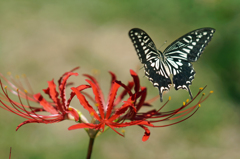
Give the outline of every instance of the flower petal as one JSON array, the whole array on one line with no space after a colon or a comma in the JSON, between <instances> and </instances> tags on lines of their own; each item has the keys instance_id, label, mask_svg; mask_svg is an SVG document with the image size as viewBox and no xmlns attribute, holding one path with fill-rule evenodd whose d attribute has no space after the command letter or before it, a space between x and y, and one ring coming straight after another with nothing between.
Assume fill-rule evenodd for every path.
<instances>
[{"instance_id":1,"label":"flower petal","mask_svg":"<svg viewBox=\"0 0 240 159\"><path fill-rule=\"evenodd\" d=\"M100 121L100 119L97 113L96 112L88 102L84 96L83 96L79 90L76 90L78 89L74 87L70 88L76 93L77 97L78 98L80 103L85 109L89 111L90 115L91 114L93 113L94 117L98 120Z\"/></svg>"},{"instance_id":2,"label":"flower petal","mask_svg":"<svg viewBox=\"0 0 240 159\"><path fill-rule=\"evenodd\" d=\"M36 94L33 96L38 102L39 102L41 106L43 106L44 109L48 112L52 114L58 114L58 112L51 104L46 101L40 93Z\"/></svg>"},{"instance_id":3,"label":"flower petal","mask_svg":"<svg viewBox=\"0 0 240 159\"><path fill-rule=\"evenodd\" d=\"M57 109L62 112L63 112L63 108L64 109L62 106L58 97L59 94L58 93L56 90L56 86L54 82L54 80L50 81L48 81L48 87L47 89L43 89L44 92L49 95L49 96L53 101L56 105Z\"/></svg>"},{"instance_id":4,"label":"flower petal","mask_svg":"<svg viewBox=\"0 0 240 159\"><path fill-rule=\"evenodd\" d=\"M100 127L100 124L85 123L78 123L80 124L73 125L68 128L68 130L72 130L84 128L97 129L101 128Z\"/></svg>"},{"instance_id":5,"label":"flower petal","mask_svg":"<svg viewBox=\"0 0 240 159\"><path fill-rule=\"evenodd\" d=\"M60 96L62 100L62 105L64 108L65 111L67 109L66 104L67 106L65 91L66 86L66 82L69 77L73 75L77 76L79 74L77 73L70 72L68 73L67 73L65 77L64 76L62 81L61 82L62 77L60 78L58 82L59 84L59 88Z\"/></svg>"},{"instance_id":6,"label":"flower petal","mask_svg":"<svg viewBox=\"0 0 240 159\"><path fill-rule=\"evenodd\" d=\"M142 141L144 141L144 142L148 140L150 136L150 131L147 127L140 125L138 126L142 127L145 131L143 138L142 136Z\"/></svg>"},{"instance_id":7,"label":"flower petal","mask_svg":"<svg viewBox=\"0 0 240 159\"><path fill-rule=\"evenodd\" d=\"M113 110L113 105L118 89L120 86L120 85L115 82L114 82L111 87L111 89L109 95L109 99L107 107L106 119L108 119L110 116Z\"/></svg>"},{"instance_id":8,"label":"flower petal","mask_svg":"<svg viewBox=\"0 0 240 159\"><path fill-rule=\"evenodd\" d=\"M136 93L139 92L140 86L140 81L138 75L132 70L130 70L130 73L133 78L135 86L134 89Z\"/></svg>"},{"instance_id":9,"label":"flower petal","mask_svg":"<svg viewBox=\"0 0 240 159\"><path fill-rule=\"evenodd\" d=\"M109 121L113 121L117 119L118 117L119 119L119 115L120 116L126 112L129 108L130 106L136 113L136 109L133 104L133 103L125 101L125 104L124 104L118 109L116 111L111 117L109 120Z\"/></svg>"},{"instance_id":10,"label":"flower petal","mask_svg":"<svg viewBox=\"0 0 240 159\"><path fill-rule=\"evenodd\" d=\"M146 98L147 93L147 89L144 87L140 89L143 90L141 92L141 96L139 101L137 105L136 103L136 108L138 112L143 105Z\"/></svg>"},{"instance_id":11,"label":"flower petal","mask_svg":"<svg viewBox=\"0 0 240 159\"><path fill-rule=\"evenodd\" d=\"M133 82L128 82L128 85L126 86L129 90L126 89L125 88L122 92L117 98L114 103L114 105L116 105L120 103L127 94L130 89L131 90L134 84Z\"/></svg>"},{"instance_id":12,"label":"flower petal","mask_svg":"<svg viewBox=\"0 0 240 159\"><path fill-rule=\"evenodd\" d=\"M102 91L97 81L94 77L87 74L83 74L83 76L88 77L96 86L100 96L101 100L103 104L104 106L105 104L105 100L103 99L105 99Z\"/></svg>"},{"instance_id":13,"label":"flower petal","mask_svg":"<svg viewBox=\"0 0 240 159\"><path fill-rule=\"evenodd\" d=\"M85 80L91 85L93 92L95 96L95 100L98 105L97 108L98 106L99 113L101 117L101 119L104 119L104 110L102 101L101 97L101 93L100 93L98 88L97 85L96 85L91 81L87 79Z\"/></svg>"},{"instance_id":14,"label":"flower petal","mask_svg":"<svg viewBox=\"0 0 240 159\"><path fill-rule=\"evenodd\" d=\"M67 102L66 107L68 108L70 104L71 101L76 94L74 93L76 92L72 92L71 91L70 96ZM85 89L92 87L88 85L81 85L77 87L76 88L80 91L81 91Z\"/></svg>"}]
</instances>

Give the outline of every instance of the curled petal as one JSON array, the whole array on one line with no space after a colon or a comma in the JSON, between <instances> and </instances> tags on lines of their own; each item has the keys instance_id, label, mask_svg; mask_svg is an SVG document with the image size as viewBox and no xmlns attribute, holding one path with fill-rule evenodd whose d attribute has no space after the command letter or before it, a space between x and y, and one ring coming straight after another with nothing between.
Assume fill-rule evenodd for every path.
<instances>
[{"instance_id":1,"label":"curled petal","mask_svg":"<svg viewBox=\"0 0 240 159\"><path fill-rule=\"evenodd\" d=\"M138 125L141 127L145 130L144 136L142 138L143 143L144 142L148 140L150 136L150 130L146 127L142 125Z\"/></svg>"},{"instance_id":2,"label":"curled petal","mask_svg":"<svg viewBox=\"0 0 240 159\"><path fill-rule=\"evenodd\" d=\"M130 73L133 78L135 86L134 88L135 92L139 92L140 86L140 81L138 75L132 70L130 70Z\"/></svg>"},{"instance_id":3,"label":"curled petal","mask_svg":"<svg viewBox=\"0 0 240 159\"><path fill-rule=\"evenodd\" d=\"M110 74L112 79L111 80L112 85L114 83L116 79L116 75L110 71L109 72Z\"/></svg>"},{"instance_id":4,"label":"curled petal","mask_svg":"<svg viewBox=\"0 0 240 159\"><path fill-rule=\"evenodd\" d=\"M76 94L74 93L76 92L71 92L69 99L68 99L66 107L69 107L71 101ZM75 88L80 91L81 91L91 87L92 86L86 85L81 85Z\"/></svg>"},{"instance_id":5,"label":"curled petal","mask_svg":"<svg viewBox=\"0 0 240 159\"><path fill-rule=\"evenodd\" d=\"M57 81L59 82L59 88L60 96L62 100L62 105L64 108L65 111L67 109L66 105L65 101L66 103L66 94L65 96L66 83L69 77L73 75L77 76L79 74L77 73L76 73L71 72L67 73L65 77L64 76L62 82L61 80Z\"/></svg>"}]
</instances>

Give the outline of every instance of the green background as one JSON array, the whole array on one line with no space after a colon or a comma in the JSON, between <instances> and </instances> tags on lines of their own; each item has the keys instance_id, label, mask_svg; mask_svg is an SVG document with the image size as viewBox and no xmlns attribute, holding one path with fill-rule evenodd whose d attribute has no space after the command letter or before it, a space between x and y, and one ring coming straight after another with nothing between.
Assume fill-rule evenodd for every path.
<instances>
[{"instance_id":1,"label":"green background","mask_svg":"<svg viewBox=\"0 0 240 159\"><path fill-rule=\"evenodd\" d=\"M148 98L153 97L159 93L143 75L143 70L139 70L141 66L133 46L128 36L128 31L132 28L137 27L143 29L151 36L158 48L167 40L167 42L160 50L164 50L171 42L189 31L203 27L212 27L217 30L212 40L205 50L201 58L193 64L197 73L191 87L193 95L198 92L198 88L207 85L206 93L213 89L214 94L205 102L197 113L187 121L170 127L160 128L151 128L151 136L147 142L141 142L143 130L138 126L125 128L126 134L124 139L111 130L98 137L95 142L92 158L105 159L131 159L135 158L142 159L148 158L155 159L163 158L172 159L223 159L227 158L236 159L240 158L239 113L240 103L240 21L239 0L152 0L146 1L142 0L122 1L106 0L74 0L70 1L44 0L29 0L15 1L0 0L0 72L6 75L9 70L15 75L26 74L36 94L48 86L46 82L54 78L56 82L62 74L77 66L82 68L77 72L92 74L93 70L98 70L99 73L97 77L105 94L109 91L110 79L108 71L114 72L120 81L126 82L131 79L129 69L138 70L142 85L148 87ZM0 109L0 158L8 158L9 148L12 147L12 159L45 159L85 158L88 144L88 137L84 130L67 131L67 127L76 123L66 121L55 124L29 124L21 128L15 133L15 128L25 119ZM167 106L168 111L179 106L189 97L187 92L183 90L176 91L172 89L163 96L165 102L170 95L173 99ZM77 85L85 83L82 76L70 78ZM71 104L77 108L83 110L76 99ZM158 101L153 105L157 108L163 104Z\"/></svg>"}]
</instances>

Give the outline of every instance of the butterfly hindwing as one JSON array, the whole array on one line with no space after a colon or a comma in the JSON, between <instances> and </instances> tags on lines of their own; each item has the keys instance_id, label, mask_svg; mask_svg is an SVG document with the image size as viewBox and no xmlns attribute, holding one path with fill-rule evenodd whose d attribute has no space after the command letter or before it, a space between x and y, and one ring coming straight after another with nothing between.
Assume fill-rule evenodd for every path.
<instances>
[{"instance_id":1,"label":"butterfly hindwing","mask_svg":"<svg viewBox=\"0 0 240 159\"><path fill-rule=\"evenodd\" d=\"M201 28L203 29L198 29L190 32L181 37L176 40L165 49L164 53L167 59L166 62L169 66L171 69L171 74L173 74L173 83L176 90L180 89L185 89L190 92L189 93L192 99L192 97L191 92L188 86L192 84L192 80L194 79L195 71L192 66L191 62L197 61L205 48L212 38L213 34L215 30L211 28Z\"/></svg>"}]
</instances>

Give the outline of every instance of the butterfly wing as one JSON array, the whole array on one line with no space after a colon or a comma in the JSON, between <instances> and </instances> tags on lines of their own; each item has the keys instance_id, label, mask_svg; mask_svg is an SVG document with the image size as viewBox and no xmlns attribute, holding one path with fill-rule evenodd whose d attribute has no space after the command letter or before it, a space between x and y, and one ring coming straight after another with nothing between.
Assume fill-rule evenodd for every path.
<instances>
[{"instance_id":1,"label":"butterfly wing","mask_svg":"<svg viewBox=\"0 0 240 159\"><path fill-rule=\"evenodd\" d=\"M178 39L176 40L165 49L163 53L166 57L166 62L168 66L170 69L170 71L173 75L173 83L176 90L181 89L179 88L188 90L191 97L192 98L191 92L189 88L189 84L190 86L194 78L195 72L190 62L194 62L198 60L203 51L209 42L210 42L215 31L215 29L211 28L202 28L190 32L184 35Z\"/></svg>"},{"instance_id":2,"label":"butterfly wing","mask_svg":"<svg viewBox=\"0 0 240 159\"><path fill-rule=\"evenodd\" d=\"M160 99L162 102L162 95L163 91L169 90L171 82L170 78L169 77L170 73L165 63L159 58L160 53L161 52L157 50L155 45L151 38L149 37L147 33L140 29L136 28L129 30L129 36L134 46L138 56L142 64L144 64L145 71L145 75L146 75L150 82L152 82L154 87L156 87L159 89Z\"/></svg>"}]
</instances>

